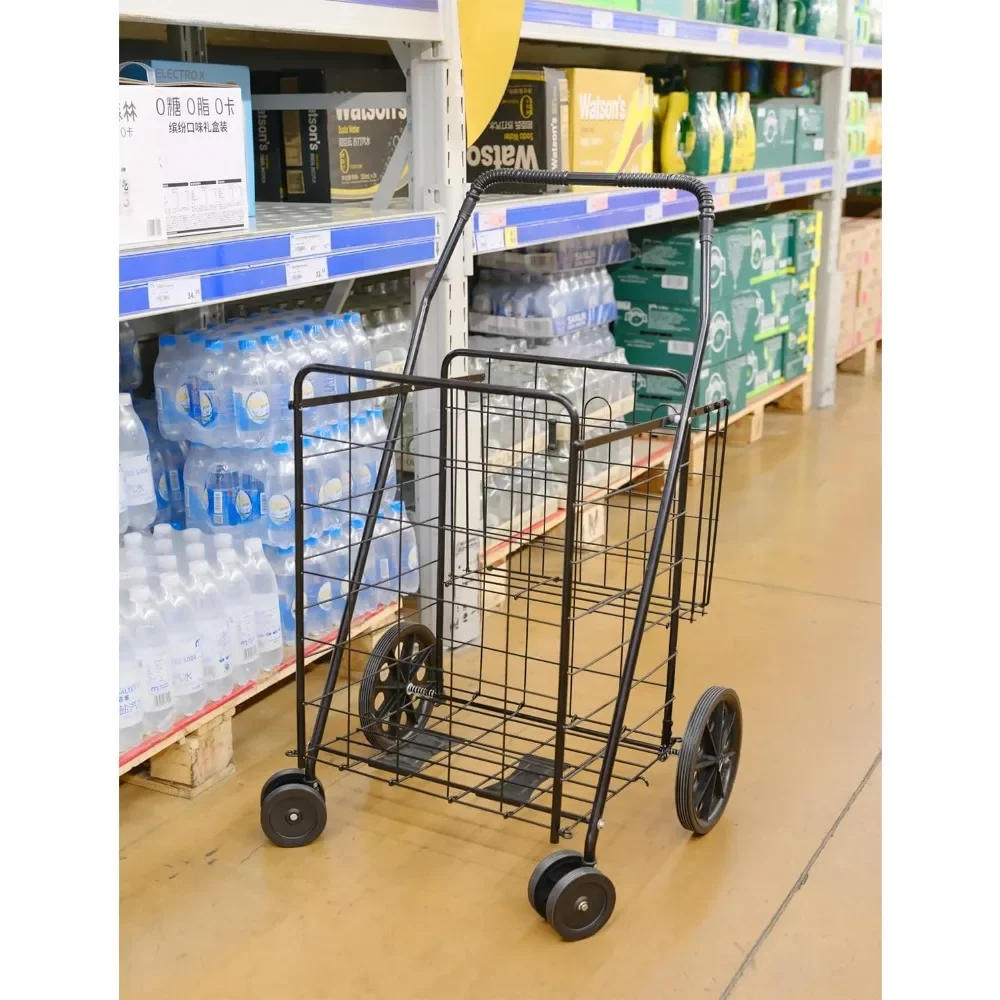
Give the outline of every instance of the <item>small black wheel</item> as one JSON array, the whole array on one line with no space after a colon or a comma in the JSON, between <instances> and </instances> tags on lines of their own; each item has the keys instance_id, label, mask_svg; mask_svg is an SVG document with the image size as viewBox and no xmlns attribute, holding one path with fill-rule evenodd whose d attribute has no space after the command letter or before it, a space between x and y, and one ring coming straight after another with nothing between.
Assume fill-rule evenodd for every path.
<instances>
[{"instance_id":1,"label":"small black wheel","mask_svg":"<svg viewBox=\"0 0 1000 1000\"><path fill-rule=\"evenodd\" d=\"M277 771L266 780L262 786L260 796L260 801L262 805L264 800L271 791L280 786L288 784L297 784L306 783L305 772L300 768L288 768ZM321 783L317 780L316 784L321 794L325 797L325 792Z\"/></svg>"},{"instance_id":2,"label":"small black wheel","mask_svg":"<svg viewBox=\"0 0 1000 1000\"><path fill-rule=\"evenodd\" d=\"M546 906L546 920L564 940L571 941L581 940L593 936L608 922L614 910L616 895L613 884L608 877L594 867L582 866L569 871L557 882L550 892Z\"/></svg>"},{"instance_id":3,"label":"small black wheel","mask_svg":"<svg viewBox=\"0 0 1000 1000\"><path fill-rule=\"evenodd\" d=\"M375 646L366 664L358 692L358 711L361 728L367 740L378 749L387 750L425 726L434 707L438 682L438 667L436 661L436 647L433 632L418 622L396 624L386 632Z\"/></svg>"},{"instance_id":4,"label":"small black wheel","mask_svg":"<svg viewBox=\"0 0 1000 1000\"><path fill-rule=\"evenodd\" d=\"M742 713L739 698L732 689L714 686L704 692L694 708L684 733L675 784L675 801L678 818L683 827L700 836L709 833L719 821L729 801L737 774L742 738Z\"/></svg>"},{"instance_id":5,"label":"small black wheel","mask_svg":"<svg viewBox=\"0 0 1000 1000\"><path fill-rule=\"evenodd\" d=\"M546 919L546 907L549 894L556 883L566 874L584 864L582 856L577 850L561 850L553 853L540 861L533 871L528 883L528 896L529 902L542 919Z\"/></svg>"},{"instance_id":6,"label":"small black wheel","mask_svg":"<svg viewBox=\"0 0 1000 1000\"><path fill-rule=\"evenodd\" d=\"M324 830L327 819L325 799L318 781L314 784L298 782L281 784L271 790L261 804L261 826L267 837L276 845L282 847L301 847L312 843Z\"/></svg>"}]
</instances>

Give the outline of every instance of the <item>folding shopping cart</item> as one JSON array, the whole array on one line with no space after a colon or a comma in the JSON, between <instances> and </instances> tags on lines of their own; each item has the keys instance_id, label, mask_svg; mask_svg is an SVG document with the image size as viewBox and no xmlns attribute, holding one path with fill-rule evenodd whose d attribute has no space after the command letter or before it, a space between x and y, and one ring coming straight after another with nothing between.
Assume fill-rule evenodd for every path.
<instances>
[{"instance_id":1,"label":"folding shopping cart","mask_svg":"<svg viewBox=\"0 0 1000 1000\"><path fill-rule=\"evenodd\" d=\"M720 392L694 406L708 326L713 203L705 184L688 176L579 174L495 169L473 182L417 310L410 350L401 375L312 364L296 376L293 393L296 481L295 585L297 766L276 772L261 788L261 825L271 842L288 847L308 845L323 832L328 812L318 762L544 826L555 844L585 824L584 851L558 850L537 864L527 886L530 904L565 940L587 938L607 923L616 902L613 884L596 866L596 847L608 800L670 755L678 757L674 804L682 826L701 836L716 826L730 798L739 763L742 729L741 705L733 689L711 686L698 699L682 738L674 735L673 710L679 622L703 615L711 596L729 404ZM699 205L701 294L699 331L688 374L598 360L574 364L539 352L451 351L436 377L413 374L431 300L480 195L495 183L526 182L686 190ZM630 419L636 389L656 379L674 389L674 398L640 423ZM396 470L411 464L417 498L416 547L398 504L386 504L398 491ZM383 445L371 442L367 409L379 400L393 407ZM329 667L306 678L307 652L329 653ZM330 461L345 472L315 477L310 466Z\"/></svg>"}]
</instances>

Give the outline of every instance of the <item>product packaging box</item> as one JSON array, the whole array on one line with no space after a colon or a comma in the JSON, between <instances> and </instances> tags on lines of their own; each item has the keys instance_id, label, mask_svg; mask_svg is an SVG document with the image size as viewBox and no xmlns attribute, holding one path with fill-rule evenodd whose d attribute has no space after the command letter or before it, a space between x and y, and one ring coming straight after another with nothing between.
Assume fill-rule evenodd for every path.
<instances>
[{"instance_id":1,"label":"product packaging box","mask_svg":"<svg viewBox=\"0 0 1000 1000\"><path fill-rule=\"evenodd\" d=\"M309 202L352 201L371 198L376 192L407 123L405 81L399 77L399 91L386 89L395 79L376 75L375 87L361 90L370 79L354 75L349 70L299 70L279 73L279 89L282 94L336 94L348 99L363 93L377 93L380 99L374 106L281 111L286 200ZM407 165L393 193L401 196L407 189L409 169ZM398 98L394 104L387 94Z\"/></svg>"},{"instance_id":2,"label":"product packaging box","mask_svg":"<svg viewBox=\"0 0 1000 1000\"><path fill-rule=\"evenodd\" d=\"M679 306L633 303L628 310L619 311L616 327L616 341L625 351L630 364L643 366L671 368L685 373L691 370L699 328L700 308L695 306ZM715 306L711 314L703 364L714 364L727 359L734 351L732 344L732 322L725 307ZM660 394L652 387L646 387L648 395Z\"/></svg>"},{"instance_id":3,"label":"product packaging box","mask_svg":"<svg viewBox=\"0 0 1000 1000\"><path fill-rule=\"evenodd\" d=\"M590 172L653 172L653 112L656 100L644 73L571 67L567 72L569 88L570 170Z\"/></svg>"},{"instance_id":4,"label":"product packaging box","mask_svg":"<svg viewBox=\"0 0 1000 1000\"><path fill-rule=\"evenodd\" d=\"M819 105L798 106L794 156L794 164L805 164L823 161L825 157L825 118L823 108Z\"/></svg>"},{"instance_id":5,"label":"product packaging box","mask_svg":"<svg viewBox=\"0 0 1000 1000\"><path fill-rule=\"evenodd\" d=\"M245 230L248 222L247 167L244 140L244 114L238 86L155 86L137 83L119 83L120 146L127 158L120 163L120 234L129 243L166 237ZM159 187L159 211L155 210L153 190ZM146 150L140 155L137 151L136 139Z\"/></svg>"},{"instance_id":6,"label":"product packaging box","mask_svg":"<svg viewBox=\"0 0 1000 1000\"><path fill-rule=\"evenodd\" d=\"M795 152L797 125L797 108L794 102L780 98L761 101L752 104L756 135L756 152L755 169L768 169L793 165L795 161Z\"/></svg>"},{"instance_id":7,"label":"product packaging box","mask_svg":"<svg viewBox=\"0 0 1000 1000\"><path fill-rule=\"evenodd\" d=\"M755 340L760 341L777 334L786 332L791 327L791 313L794 308L801 305L799 298L799 286L797 277L793 273L776 276L772 281L759 285L756 289L761 295L764 303L760 326Z\"/></svg>"},{"instance_id":8,"label":"product packaging box","mask_svg":"<svg viewBox=\"0 0 1000 1000\"><path fill-rule=\"evenodd\" d=\"M783 358L784 336L779 335L756 341L747 355L748 370L746 374L746 399L748 403L753 401L755 397L783 381Z\"/></svg>"},{"instance_id":9,"label":"product packaging box","mask_svg":"<svg viewBox=\"0 0 1000 1000\"><path fill-rule=\"evenodd\" d=\"M209 84L234 85L240 87L241 99L243 108L248 207L248 213L252 218L255 214L255 202L257 198L255 180L251 98L251 76L248 67L235 65L170 61L154 59L149 63L155 74L155 82L159 85L176 85Z\"/></svg>"},{"instance_id":10,"label":"product packaging box","mask_svg":"<svg viewBox=\"0 0 1000 1000\"><path fill-rule=\"evenodd\" d=\"M703 365L699 373L694 402L695 407L725 399L729 399L729 414L732 415L744 409L747 402L746 390L749 373L746 355L709 365ZM671 379L672 385L664 386L664 395L657 397L641 393L636 396L632 417L632 423L639 423L667 414L671 405L678 410L683 402L684 389ZM693 429L703 429L707 418L703 415L692 420Z\"/></svg>"},{"instance_id":11,"label":"product packaging box","mask_svg":"<svg viewBox=\"0 0 1000 1000\"><path fill-rule=\"evenodd\" d=\"M561 70L542 68L517 68L513 72L493 118L481 135L467 149L467 179L471 181L488 170L501 167L526 169L565 170L569 168L569 92L566 73ZM560 189L536 185L516 184L498 186L490 189L491 193L535 193Z\"/></svg>"},{"instance_id":12,"label":"product packaging box","mask_svg":"<svg viewBox=\"0 0 1000 1000\"><path fill-rule=\"evenodd\" d=\"M697 18L697 0L638 0L638 9L641 13L664 15L693 20Z\"/></svg>"},{"instance_id":13,"label":"product packaging box","mask_svg":"<svg viewBox=\"0 0 1000 1000\"><path fill-rule=\"evenodd\" d=\"M697 233L674 234L660 243L645 236L642 243L644 250L642 256L615 268L612 273L617 298L628 300L634 298L640 301L674 305L697 305L701 299L701 254ZM728 271L722 247L717 243L712 243L711 296L714 301L729 294Z\"/></svg>"},{"instance_id":14,"label":"product packaging box","mask_svg":"<svg viewBox=\"0 0 1000 1000\"><path fill-rule=\"evenodd\" d=\"M760 291L756 289L734 295L728 304L727 310L731 323L728 358L746 354L760 333L761 323L765 314L765 300Z\"/></svg>"},{"instance_id":15,"label":"product packaging box","mask_svg":"<svg viewBox=\"0 0 1000 1000\"><path fill-rule=\"evenodd\" d=\"M254 179L257 200L267 202L284 201L284 177L282 113L278 111L251 109ZM280 93L280 74L276 72L253 72L251 76L251 89L253 94L271 95Z\"/></svg>"}]
</instances>

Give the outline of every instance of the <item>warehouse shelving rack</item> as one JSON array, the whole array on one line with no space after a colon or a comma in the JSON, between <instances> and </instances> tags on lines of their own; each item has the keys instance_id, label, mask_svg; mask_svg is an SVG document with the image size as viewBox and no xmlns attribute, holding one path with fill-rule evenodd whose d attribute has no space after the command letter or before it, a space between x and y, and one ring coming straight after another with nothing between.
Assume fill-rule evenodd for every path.
<instances>
[{"instance_id":1,"label":"warehouse shelving rack","mask_svg":"<svg viewBox=\"0 0 1000 1000\"><path fill-rule=\"evenodd\" d=\"M413 301L418 301L466 190L464 105L456 0L119 0L120 19L171 25L182 59L206 59L205 29L215 27L387 40L406 77L411 178L409 201L392 200L379 207L261 203L251 229L239 235L174 241L120 251L119 314L123 320L177 313L177 326L189 325L192 309L204 320L215 318L214 306L263 294L334 284L330 302L342 303L354 278L410 268ZM520 38L527 42L590 47L609 50L794 61L819 69L827 125L826 162L709 178L717 213L813 196L825 215L817 303L816 344L812 381L814 406L834 405L840 297L838 240L842 202L848 187L881 182L881 156L847 160L843 129L852 66L881 69L881 47L595 8L549 0L526 0ZM645 190L484 198L447 269L431 308L416 374L435 376L446 353L468 345L467 282L477 254L695 216L694 199L680 192ZM437 499L433 470L416 470L418 510L433 510ZM852 3L841 0L838 40L853 37ZM436 428L436 415L422 411L429 398L416 402L415 428ZM432 546L432 540L418 528L418 545Z\"/></svg>"}]
</instances>

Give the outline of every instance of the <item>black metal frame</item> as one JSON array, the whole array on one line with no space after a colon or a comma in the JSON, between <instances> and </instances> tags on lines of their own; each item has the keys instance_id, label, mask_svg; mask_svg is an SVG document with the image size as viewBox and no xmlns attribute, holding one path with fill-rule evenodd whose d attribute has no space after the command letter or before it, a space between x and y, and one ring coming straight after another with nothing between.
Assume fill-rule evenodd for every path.
<instances>
[{"instance_id":1,"label":"black metal frame","mask_svg":"<svg viewBox=\"0 0 1000 1000\"><path fill-rule=\"evenodd\" d=\"M460 349L445 357L440 379L413 375L431 300L480 196L494 184L520 182L597 186L679 188L698 197L702 295L691 373L699 372L708 332L711 242L714 213L710 191L699 179L681 175L618 174L614 175L539 171L497 170L481 175L470 188L415 314L412 339L402 375L379 373L381 388L365 392L306 399L302 387L310 374L364 375L341 367L309 366L296 375L293 394L296 488L296 633L297 757L307 782L313 782L321 752L345 758L344 768L372 760L351 750L349 737L346 751L324 745L324 736L366 564L395 446L400 438L405 400L411 392L438 390L442 417L439 447L439 510L436 638L438 663L444 662L442 648L446 547L444 512L448 501L448 402L456 392L484 396L510 394L510 389L469 378L448 377L453 360L474 357L490 361L509 356ZM550 836L554 843L564 834L563 817L588 822L583 862L592 866L596 860L596 845L622 744L664 759L680 739L673 736L673 705L678 625L682 612L682 575L688 495L687 475L677 477L688 467L692 420L704 414L715 421L714 445L706 445L706 470L710 449L714 449L708 518L698 517L700 545L703 521L708 524L707 550L714 562L719 491L723 466L728 403L694 408L696 380L671 370L624 367L594 362L584 366L589 369L675 377L686 389L679 410L643 424L585 438L586 414L580 415L566 396L534 388L518 389L516 395L561 411L569 428L569 464L559 605L562 623L571 621L574 605L574 554L577 544L577 497L580 492L579 469L586 450L673 424L675 433L659 507L649 544L649 557L633 607L629 590L619 595L622 607L633 613L632 631L621 669L611 722L573 728L573 735L602 741L606 746L573 772L589 771L589 764L602 758L591 810L574 816L562 807L570 690L570 627L563 627L560 637L558 691L555 718L551 806L524 804L551 813ZM304 537L303 414L313 407L346 403L377 395L394 397L393 409L341 617L321 696L310 703L306 697L305 664ZM640 739L625 728L625 719L658 574L657 567L670 524L674 528L670 556L669 639L660 740ZM439 671L435 687L441 703L454 702ZM482 787L452 781L449 762L448 787L482 795ZM311 735L307 741L305 705L314 703L317 712ZM704 601L690 603L703 609L711 592L711 564L706 567ZM531 359L539 364L566 365L565 359ZM702 479L702 510L705 500L707 474ZM642 777L644 766L625 785ZM520 720L533 725L531 716L522 714ZM549 727L551 718L534 720Z\"/></svg>"}]
</instances>

